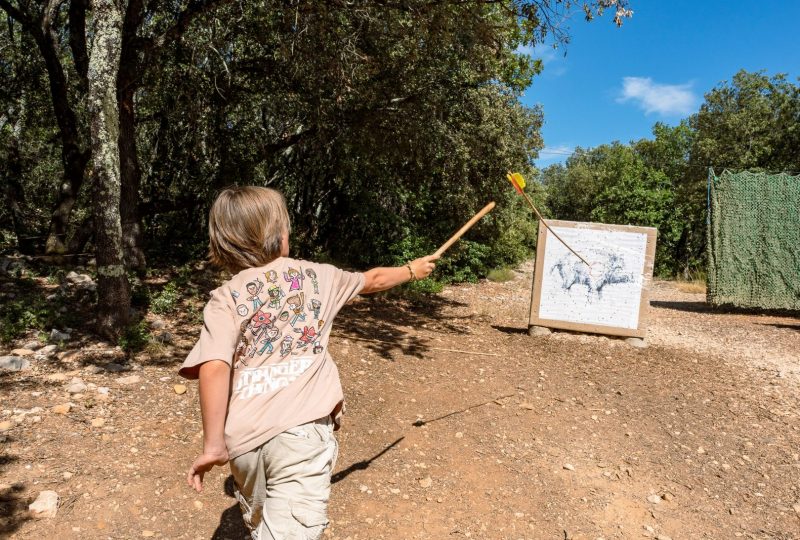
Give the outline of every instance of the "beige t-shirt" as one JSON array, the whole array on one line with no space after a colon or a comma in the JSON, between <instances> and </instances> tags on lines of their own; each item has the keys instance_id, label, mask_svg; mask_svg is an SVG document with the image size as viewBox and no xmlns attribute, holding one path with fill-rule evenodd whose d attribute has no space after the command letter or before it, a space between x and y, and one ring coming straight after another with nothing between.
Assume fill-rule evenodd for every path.
<instances>
[{"instance_id":1,"label":"beige t-shirt","mask_svg":"<svg viewBox=\"0 0 800 540\"><path fill-rule=\"evenodd\" d=\"M245 269L213 292L204 310L204 324L198 341L180 368L179 374L190 379L198 378L200 364L212 360L222 360L233 366L231 392L225 428L226 445L232 459L259 446L281 432L332 413L343 402L343 393L337 368L327 350L332 320L344 304L356 296L364 286L364 274L343 271L333 266L281 257L262 267Z\"/></svg>"}]
</instances>

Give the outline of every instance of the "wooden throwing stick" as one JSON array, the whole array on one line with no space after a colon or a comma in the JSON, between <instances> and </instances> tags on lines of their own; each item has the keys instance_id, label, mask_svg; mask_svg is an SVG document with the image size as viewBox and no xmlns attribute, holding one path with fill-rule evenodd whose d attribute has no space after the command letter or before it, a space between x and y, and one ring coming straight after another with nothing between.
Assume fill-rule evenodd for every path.
<instances>
[{"instance_id":1,"label":"wooden throwing stick","mask_svg":"<svg viewBox=\"0 0 800 540\"><path fill-rule=\"evenodd\" d=\"M490 202L476 214L464 225L449 239L433 254L440 256L448 249L464 234L483 217L495 207L495 202Z\"/></svg>"}]
</instances>

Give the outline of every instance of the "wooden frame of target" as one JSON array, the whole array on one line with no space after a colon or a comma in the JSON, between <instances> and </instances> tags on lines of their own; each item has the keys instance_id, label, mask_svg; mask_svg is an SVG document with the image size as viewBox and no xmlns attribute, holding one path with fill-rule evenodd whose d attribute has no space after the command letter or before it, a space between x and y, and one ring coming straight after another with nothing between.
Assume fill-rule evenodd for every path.
<instances>
[{"instance_id":1,"label":"wooden frame of target","mask_svg":"<svg viewBox=\"0 0 800 540\"><path fill-rule=\"evenodd\" d=\"M539 223L538 241L529 325L535 326L629 337L645 338L649 296L654 264L657 232L656 228L551 220L547 220L548 224L563 241L589 262L588 266L577 257L545 227Z\"/></svg>"}]
</instances>

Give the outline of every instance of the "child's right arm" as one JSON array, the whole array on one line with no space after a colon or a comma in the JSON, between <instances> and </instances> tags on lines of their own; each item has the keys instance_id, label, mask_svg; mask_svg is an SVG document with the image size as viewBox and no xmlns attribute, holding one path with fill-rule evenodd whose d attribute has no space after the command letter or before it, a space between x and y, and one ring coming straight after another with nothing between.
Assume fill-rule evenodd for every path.
<instances>
[{"instance_id":1,"label":"child's right arm","mask_svg":"<svg viewBox=\"0 0 800 540\"><path fill-rule=\"evenodd\" d=\"M219 360L211 360L200 365L199 372L199 389L204 438L203 443L203 454L196 459L187 474L187 482L198 492L202 491L203 475L215 465L222 465L228 462L229 457L224 438L224 428L230 388L230 367L226 362Z\"/></svg>"},{"instance_id":2,"label":"child's right arm","mask_svg":"<svg viewBox=\"0 0 800 540\"><path fill-rule=\"evenodd\" d=\"M360 293L367 294L386 290L406 282L417 279L425 279L435 268L434 261L439 259L439 255L430 255L424 257L418 258L404 266L398 267L378 267L364 272L364 285Z\"/></svg>"}]
</instances>

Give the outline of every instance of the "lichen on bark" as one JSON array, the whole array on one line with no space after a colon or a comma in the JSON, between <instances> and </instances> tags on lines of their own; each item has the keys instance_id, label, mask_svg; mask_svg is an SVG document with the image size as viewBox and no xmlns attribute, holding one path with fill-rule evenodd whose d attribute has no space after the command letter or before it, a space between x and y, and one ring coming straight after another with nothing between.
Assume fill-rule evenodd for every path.
<instances>
[{"instance_id":1,"label":"lichen on bark","mask_svg":"<svg viewBox=\"0 0 800 540\"><path fill-rule=\"evenodd\" d=\"M93 18L92 28L94 37L89 59L88 76L88 104L90 119L93 164L95 236L98 282L98 333L110 339L116 339L128 324L130 303L130 290L124 263L120 206L121 180L119 150L119 116L116 93L116 84L119 68L122 38L122 6L113 0L92 0Z\"/></svg>"}]
</instances>

